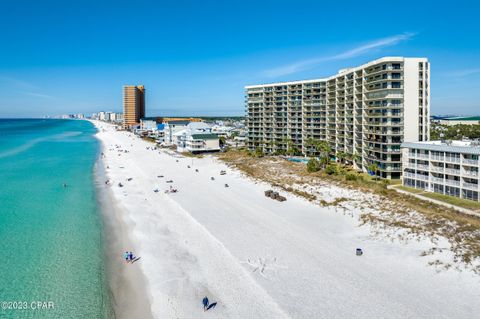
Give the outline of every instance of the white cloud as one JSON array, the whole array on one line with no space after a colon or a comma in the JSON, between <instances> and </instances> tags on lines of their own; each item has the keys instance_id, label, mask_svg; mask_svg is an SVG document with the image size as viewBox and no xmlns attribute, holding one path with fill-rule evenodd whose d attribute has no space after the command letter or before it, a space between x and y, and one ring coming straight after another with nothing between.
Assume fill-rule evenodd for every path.
<instances>
[{"instance_id":1,"label":"white cloud","mask_svg":"<svg viewBox=\"0 0 480 319\"><path fill-rule=\"evenodd\" d=\"M23 93L30 96L42 98L55 100L56 98L53 96L52 96L45 94L38 93L32 92L21 92Z\"/></svg>"},{"instance_id":2,"label":"white cloud","mask_svg":"<svg viewBox=\"0 0 480 319\"><path fill-rule=\"evenodd\" d=\"M472 75L479 74L480 72L480 68L473 68L471 69L461 70L454 72L451 73L452 76L459 77L464 77Z\"/></svg>"},{"instance_id":3,"label":"white cloud","mask_svg":"<svg viewBox=\"0 0 480 319\"><path fill-rule=\"evenodd\" d=\"M362 55L377 49L384 47L396 45L399 43L410 39L417 34L414 33L405 33L396 35L376 40L358 47L342 52L332 56L326 56L298 61L294 63L263 71L264 76L273 78L276 77L295 73L306 70L324 61L341 60L351 58Z\"/></svg>"},{"instance_id":4,"label":"white cloud","mask_svg":"<svg viewBox=\"0 0 480 319\"><path fill-rule=\"evenodd\" d=\"M34 89L38 88L34 85L25 81L14 78L7 76L0 75L0 82L9 83L7 84L13 85L16 87L26 89Z\"/></svg>"}]
</instances>

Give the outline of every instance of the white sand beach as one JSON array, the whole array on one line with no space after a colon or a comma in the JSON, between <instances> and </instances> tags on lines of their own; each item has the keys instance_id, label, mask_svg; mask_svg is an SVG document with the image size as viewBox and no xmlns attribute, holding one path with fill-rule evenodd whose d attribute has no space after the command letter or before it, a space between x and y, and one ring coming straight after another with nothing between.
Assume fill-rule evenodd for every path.
<instances>
[{"instance_id":1,"label":"white sand beach","mask_svg":"<svg viewBox=\"0 0 480 319\"><path fill-rule=\"evenodd\" d=\"M347 215L332 208L319 206L287 193L281 193L288 198L286 202L279 202L264 196L264 191L272 187L253 181L209 156L198 158L183 157L168 150L154 150L152 144L135 137L131 133L115 131L112 125L94 121L99 131L97 135L103 146L105 173L110 182L106 187L110 190L125 228L120 230L130 239L118 245L119 251L110 253L118 255L119 272L128 285L115 284L117 294L120 289L145 290L141 307L150 307L154 318L404 318L475 318L480 312L480 277L469 271L447 270L439 271L428 265L420 253L432 243L422 240L403 243L370 236L369 225L361 226L355 208ZM125 264L122 256L124 249L133 250L141 259L133 264ZM218 303L215 309L204 313L201 301L204 296ZM178 189L178 193L164 193L171 186ZM356 256L355 251L360 246L364 252L363 256ZM129 305L116 304L123 312ZM134 247L120 247L131 241ZM220 175L220 170L227 170L226 175ZM120 298L121 304L129 298Z\"/></svg>"}]
</instances>

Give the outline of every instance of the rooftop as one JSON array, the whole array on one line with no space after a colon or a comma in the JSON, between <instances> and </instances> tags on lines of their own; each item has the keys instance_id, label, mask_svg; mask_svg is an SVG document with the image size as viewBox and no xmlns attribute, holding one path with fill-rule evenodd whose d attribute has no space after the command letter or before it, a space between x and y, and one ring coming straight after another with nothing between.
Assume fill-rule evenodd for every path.
<instances>
[{"instance_id":1,"label":"rooftop","mask_svg":"<svg viewBox=\"0 0 480 319\"><path fill-rule=\"evenodd\" d=\"M423 58L413 57L409 58L405 57L384 57L371 61L356 67L346 68L339 70L337 74L324 78L315 79L309 80L301 80L285 82L269 83L262 84L256 85L251 85L245 86L245 89L252 89L264 87L266 86L289 85L305 83L324 82L335 78L341 75L345 75L352 72L375 65L379 63L386 62L402 62L406 60L417 59L425 62L429 62L427 58Z\"/></svg>"},{"instance_id":2,"label":"rooftop","mask_svg":"<svg viewBox=\"0 0 480 319\"><path fill-rule=\"evenodd\" d=\"M437 151L452 152L470 154L475 154L480 155L480 142L471 140L467 141L454 140L450 141L440 141L436 141L418 142L405 142L401 144L401 148L411 148L428 150Z\"/></svg>"}]
</instances>

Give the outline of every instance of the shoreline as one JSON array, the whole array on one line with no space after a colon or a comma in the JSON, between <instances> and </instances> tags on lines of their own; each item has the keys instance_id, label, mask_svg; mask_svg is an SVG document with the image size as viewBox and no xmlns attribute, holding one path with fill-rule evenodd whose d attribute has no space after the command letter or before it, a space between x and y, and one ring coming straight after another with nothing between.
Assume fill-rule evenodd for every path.
<instances>
[{"instance_id":1,"label":"shoreline","mask_svg":"<svg viewBox=\"0 0 480 319\"><path fill-rule=\"evenodd\" d=\"M96 161L94 171L94 179L97 195L98 207L100 211L102 223L103 237L103 247L105 259L105 265L107 281L107 289L115 319L123 319L138 318L153 319L150 302L151 298L148 294L147 281L144 274L140 268L132 264L126 264L122 257L124 251L137 251L138 245L132 237L132 228L128 224L124 217L122 209L109 186L104 185L108 177L106 170L106 166L101 155L105 148L103 141L97 137L98 131L95 135L99 144L99 155Z\"/></svg>"}]
</instances>

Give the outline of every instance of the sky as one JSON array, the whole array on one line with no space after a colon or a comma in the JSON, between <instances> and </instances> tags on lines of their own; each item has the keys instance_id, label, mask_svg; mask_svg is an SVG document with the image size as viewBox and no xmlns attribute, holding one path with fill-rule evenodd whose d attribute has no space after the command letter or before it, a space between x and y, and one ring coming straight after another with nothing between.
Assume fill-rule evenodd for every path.
<instances>
[{"instance_id":1,"label":"sky","mask_svg":"<svg viewBox=\"0 0 480 319\"><path fill-rule=\"evenodd\" d=\"M142 1L89 1L51 1L12 1L0 0L0 117L37 117L69 113L86 113L122 110L122 85L143 84L146 88L146 116L243 115L245 111L244 85L326 77L337 73L339 69L356 66L384 56L427 57L431 63L431 113L435 115L480 115L480 43L479 2L459 0L452 2L408 1L312 1L249 1Z\"/></svg>"}]
</instances>

